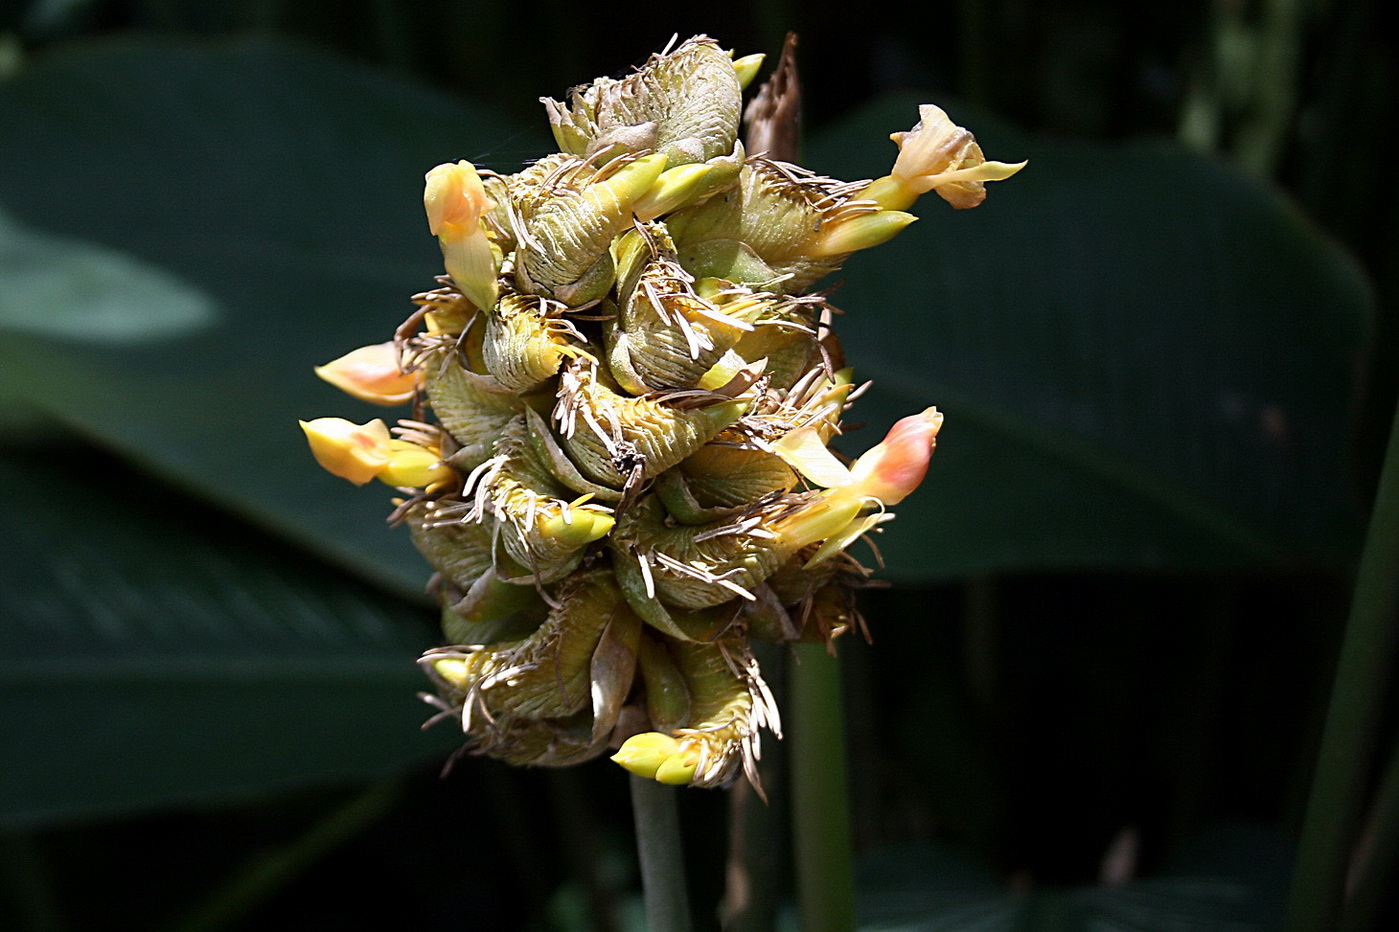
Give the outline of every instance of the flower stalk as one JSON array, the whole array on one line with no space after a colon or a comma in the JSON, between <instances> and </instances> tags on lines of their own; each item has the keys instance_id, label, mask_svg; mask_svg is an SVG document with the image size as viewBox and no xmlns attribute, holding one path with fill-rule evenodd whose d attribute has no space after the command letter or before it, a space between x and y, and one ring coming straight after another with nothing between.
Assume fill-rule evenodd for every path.
<instances>
[{"instance_id":1,"label":"flower stalk","mask_svg":"<svg viewBox=\"0 0 1399 932\"><path fill-rule=\"evenodd\" d=\"M1345 881L1377 732L1380 706L1373 698L1384 694L1386 675L1399 635L1399 505L1399 413L1397 409L1389 439L1333 683L1333 689L1305 817L1288 906L1286 928L1289 932L1306 932L1334 927L1340 912Z\"/></svg>"}]
</instances>

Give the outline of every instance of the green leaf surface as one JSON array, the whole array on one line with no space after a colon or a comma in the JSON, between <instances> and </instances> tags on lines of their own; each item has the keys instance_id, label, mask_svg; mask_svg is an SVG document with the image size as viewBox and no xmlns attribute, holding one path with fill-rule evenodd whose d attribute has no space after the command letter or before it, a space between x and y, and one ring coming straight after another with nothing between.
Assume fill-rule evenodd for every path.
<instances>
[{"instance_id":1,"label":"green leaf surface","mask_svg":"<svg viewBox=\"0 0 1399 932\"><path fill-rule=\"evenodd\" d=\"M1224 166L1161 141L1114 147L1035 139L954 106L953 118L973 128L990 158L1031 163L1015 178L990 185L988 201L972 211L955 211L930 194L914 208L922 219L892 242L851 259L834 300L847 313L836 322L857 377L875 382L849 418L871 426L845 442L852 452L877 440L893 420L935 403L947 416L927 485L897 508L898 518L880 541L891 575L910 578L1049 567L1209 567L1344 563L1354 557L1360 539L1345 457L1354 381L1365 351L1371 298L1356 266L1279 196ZM813 141L808 154L812 168L843 178L876 177L887 172L896 150L884 137L917 121L917 97L881 100Z\"/></svg>"},{"instance_id":2,"label":"green leaf surface","mask_svg":"<svg viewBox=\"0 0 1399 932\"><path fill-rule=\"evenodd\" d=\"M418 727L432 712L414 696L425 682L413 661L435 639L434 618L298 551L129 471L107 457L82 445L47 445L33 450L0 449L0 535L7 555L0 563L0 728L0 825L33 825L112 815L322 782L383 777L440 754L461 738L449 725L424 734Z\"/></svg>"},{"instance_id":3,"label":"green leaf surface","mask_svg":"<svg viewBox=\"0 0 1399 932\"><path fill-rule=\"evenodd\" d=\"M29 281L29 301L0 301L0 397L32 398L65 424L169 479L405 594L420 596L428 571L403 534L384 528L391 492L382 486L359 490L320 471L310 457L296 419L335 414L365 420L385 412L353 401L316 379L310 370L356 346L384 340L413 308L407 296L431 287L442 261L421 209L423 172L442 161L466 157L514 171L524 155L545 151L547 131L525 137L484 108L470 107L307 48L268 42L205 44L127 40L96 43L42 60L0 90L0 206L9 218L0 231L0 294ZM80 314L68 306L100 294L107 326L65 341ZM61 244L39 282L32 257L44 237ZM76 266L101 259L102 279L84 291ZM190 305L212 309L197 328L187 327Z\"/></svg>"},{"instance_id":4,"label":"green leaf surface","mask_svg":"<svg viewBox=\"0 0 1399 932\"><path fill-rule=\"evenodd\" d=\"M1291 863L1290 845L1274 833L1246 824L1222 824L1207 831L1180 853L1166 874L1113 884L1067 888L1043 887L1017 892L950 849L930 843L874 851L862 861L857 878L858 928L866 932L969 932L973 930L1014 929L1026 932L1073 932L1110 929L1166 930L1175 929L1228 932L1276 927L1280 923Z\"/></svg>"}]
</instances>

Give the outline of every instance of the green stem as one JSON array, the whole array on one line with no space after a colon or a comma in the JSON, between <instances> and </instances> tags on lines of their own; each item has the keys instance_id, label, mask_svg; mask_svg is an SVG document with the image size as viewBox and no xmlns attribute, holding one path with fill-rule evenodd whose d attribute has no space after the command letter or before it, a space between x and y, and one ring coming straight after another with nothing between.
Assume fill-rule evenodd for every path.
<instances>
[{"instance_id":1,"label":"green stem","mask_svg":"<svg viewBox=\"0 0 1399 932\"><path fill-rule=\"evenodd\" d=\"M1333 927L1340 903L1346 868L1381 705L1385 676L1396 640L1396 604L1399 600L1399 450L1399 415L1396 411L1338 662L1331 700L1304 824L1288 910L1287 932L1306 932Z\"/></svg>"},{"instance_id":2,"label":"green stem","mask_svg":"<svg viewBox=\"0 0 1399 932\"><path fill-rule=\"evenodd\" d=\"M786 742L764 740L758 770L766 800L746 780L740 779L729 791L729 847L724 898L720 909L720 921L725 932L771 932L777 925L777 905L781 898L781 886L788 862L783 843L787 836L782 824L786 801ZM752 648L770 688L778 698L786 695L787 646L754 641Z\"/></svg>"},{"instance_id":3,"label":"green stem","mask_svg":"<svg viewBox=\"0 0 1399 932\"><path fill-rule=\"evenodd\" d=\"M1346 932L1363 932L1377 927L1377 918L1391 889L1395 868L1399 861L1399 745L1391 753L1368 824L1359 844L1356 862L1352 872L1353 884L1345 904L1341 928Z\"/></svg>"},{"instance_id":4,"label":"green stem","mask_svg":"<svg viewBox=\"0 0 1399 932\"><path fill-rule=\"evenodd\" d=\"M790 672L792 718L791 761L794 839L798 897L803 928L809 932L843 932L854 928L853 870L839 665L821 644L797 644Z\"/></svg>"},{"instance_id":5,"label":"green stem","mask_svg":"<svg viewBox=\"0 0 1399 932\"><path fill-rule=\"evenodd\" d=\"M691 925L675 788L632 774L630 784L648 932L689 932Z\"/></svg>"},{"instance_id":6,"label":"green stem","mask_svg":"<svg viewBox=\"0 0 1399 932\"><path fill-rule=\"evenodd\" d=\"M252 860L195 909L170 925L171 932L203 932L230 927L268 899L304 870L378 820L391 808L399 793L398 781L388 781L371 786L313 826L306 834L281 849Z\"/></svg>"}]
</instances>

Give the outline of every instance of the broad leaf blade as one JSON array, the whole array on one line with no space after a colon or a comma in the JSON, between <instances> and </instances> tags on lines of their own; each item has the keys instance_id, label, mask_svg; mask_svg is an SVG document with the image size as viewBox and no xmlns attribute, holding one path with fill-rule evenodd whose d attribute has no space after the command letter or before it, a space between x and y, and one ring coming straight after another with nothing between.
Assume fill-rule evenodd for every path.
<instances>
[{"instance_id":1,"label":"broad leaf blade","mask_svg":"<svg viewBox=\"0 0 1399 932\"><path fill-rule=\"evenodd\" d=\"M0 741L7 752L0 774L0 824L40 825L300 785L389 775L441 752L461 737L448 726L425 735L417 727L432 712L414 697L425 682L413 661L434 640L433 617L346 577L343 573L134 474L84 446L49 446L24 452L0 450L0 536L7 544L0 571Z\"/></svg>"},{"instance_id":2,"label":"broad leaf blade","mask_svg":"<svg viewBox=\"0 0 1399 932\"><path fill-rule=\"evenodd\" d=\"M351 400L315 379L310 369L362 344L382 341L413 308L407 296L432 286L442 260L421 208L423 173L440 162L467 156L518 169L520 152L543 152L545 131L522 141L517 130L493 115L306 48L261 42L209 45L126 41L95 44L40 63L0 88L0 207L31 236L57 235L127 257L132 268L158 268L217 312L198 332L170 327L141 341L27 339L55 329L0 318L13 334L0 343L0 395L28 395L77 430L189 488L406 593L420 593L428 571L405 537L385 530L389 491L352 488L316 469L295 420L331 414L366 419L385 412ZM136 320L170 311L138 304L135 277L107 294ZM26 307L39 320L62 315L65 294L49 289L47 304ZM16 274L0 262L0 280Z\"/></svg>"},{"instance_id":3,"label":"broad leaf blade","mask_svg":"<svg viewBox=\"0 0 1399 932\"><path fill-rule=\"evenodd\" d=\"M937 403L948 415L928 484L898 508L899 518L880 541L892 574L908 578L1056 566L1201 567L1347 561L1355 554L1358 527L1344 467L1352 384L1368 327L1369 296L1354 265L1274 194L1218 164L1160 142L1114 147L1056 143L1013 134L983 117L952 113L977 131L990 158L1031 161L1018 177L991 186L987 202L973 211L953 211L930 194L915 208L923 218L890 244L853 257L835 300L848 313L837 322L851 365L876 384L850 418L871 421L866 446L900 415ZM814 142L812 167L847 179L886 173L896 150L882 138L916 120L915 99L881 100Z\"/></svg>"}]
</instances>

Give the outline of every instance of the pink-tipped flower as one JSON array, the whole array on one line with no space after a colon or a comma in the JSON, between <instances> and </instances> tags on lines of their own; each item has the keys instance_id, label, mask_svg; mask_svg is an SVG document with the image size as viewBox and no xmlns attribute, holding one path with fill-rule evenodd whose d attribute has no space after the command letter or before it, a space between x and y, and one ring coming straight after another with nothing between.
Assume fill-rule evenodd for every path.
<instances>
[{"instance_id":1,"label":"pink-tipped flower","mask_svg":"<svg viewBox=\"0 0 1399 932\"><path fill-rule=\"evenodd\" d=\"M397 350L391 341L358 348L314 370L320 378L356 398L376 405L389 406L407 403L412 400L420 381L420 372L404 372L400 367Z\"/></svg>"},{"instance_id":2,"label":"pink-tipped flower","mask_svg":"<svg viewBox=\"0 0 1399 932\"><path fill-rule=\"evenodd\" d=\"M829 490L826 494L780 520L774 528L789 548L797 549L818 541L826 541L807 566L816 564L841 550L890 516L882 512L868 513L873 502L885 507L899 503L917 487L925 477L943 416L932 406L921 413L901 419L890 430L883 441L863 454L850 468L844 466L826 449L820 436L809 428L798 428L774 445L774 451L808 480Z\"/></svg>"},{"instance_id":3,"label":"pink-tipped flower","mask_svg":"<svg viewBox=\"0 0 1399 932\"><path fill-rule=\"evenodd\" d=\"M943 417L933 406L918 414L903 418L892 427L883 441L859 457L851 468L851 486L865 497L876 499L887 506L899 503L921 483L927 472Z\"/></svg>"}]
</instances>

